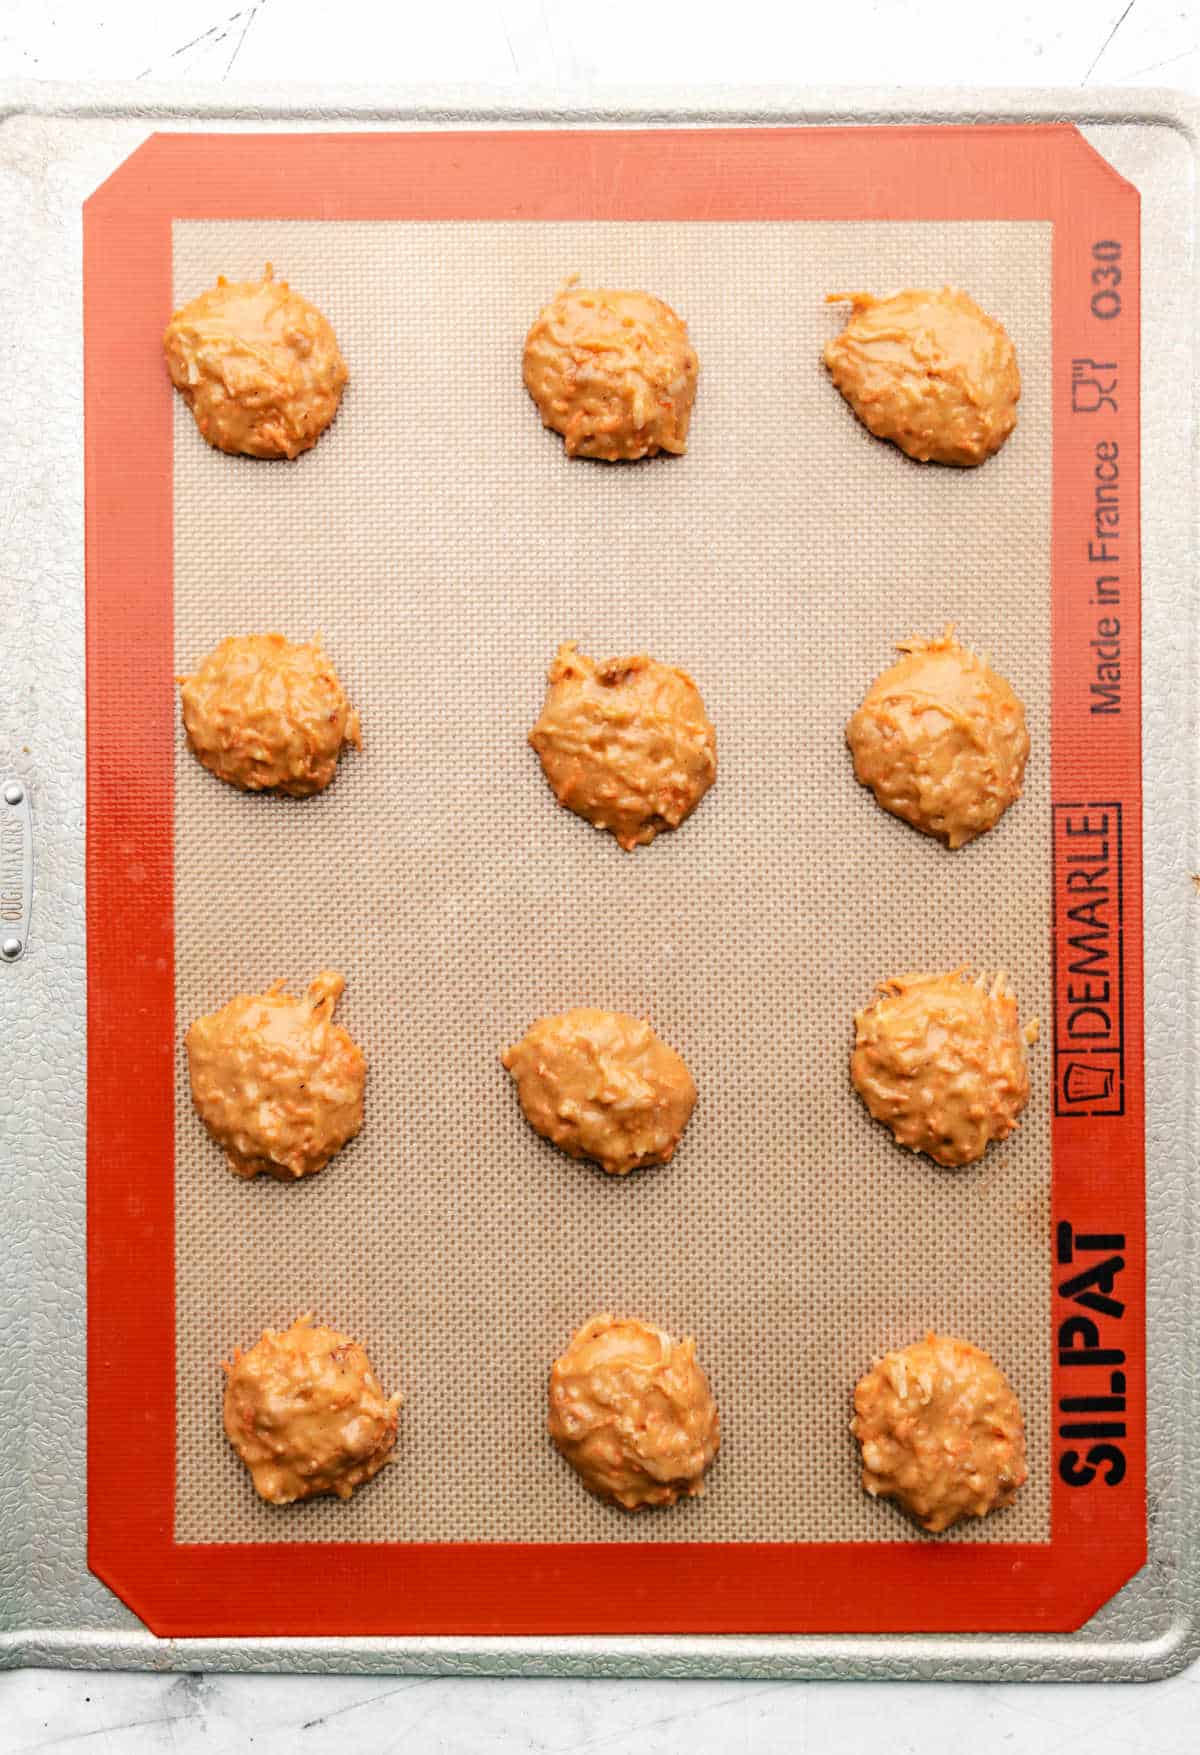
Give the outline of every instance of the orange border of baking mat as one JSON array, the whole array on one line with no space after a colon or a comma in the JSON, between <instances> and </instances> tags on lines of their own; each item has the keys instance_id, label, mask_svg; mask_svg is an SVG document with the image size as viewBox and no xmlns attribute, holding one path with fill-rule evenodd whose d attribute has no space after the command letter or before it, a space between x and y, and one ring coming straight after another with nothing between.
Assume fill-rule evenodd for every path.
<instances>
[{"instance_id":1,"label":"orange border of baking mat","mask_svg":"<svg viewBox=\"0 0 1200 1755\"><path fill-rule=\"evenodd\" d=\"M1040 1631L1076 1628L1145 1561L1142 988L1138 509L1138 195L1067 125L153 136L87 202L84 215L88 718L89 1566L161 1635L292 1635ZM176 712L172 648L172 395L159 340L172 305L171 221L209 219L1037 220L1053 222L1053 798L1055 802L1054 1253L1052 1540L1047 1544L359 1544L181 1545L173 1540L175 1420L174 1350L172 769ZM1097 664L1121 645L1120 711L1098 713Z\"/></svg>"}]
</instances>

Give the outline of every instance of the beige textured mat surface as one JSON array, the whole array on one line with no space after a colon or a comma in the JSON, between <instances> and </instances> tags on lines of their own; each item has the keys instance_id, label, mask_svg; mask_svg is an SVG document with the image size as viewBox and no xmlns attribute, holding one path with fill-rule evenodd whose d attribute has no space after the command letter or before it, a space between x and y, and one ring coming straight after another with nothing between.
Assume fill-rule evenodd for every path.
<instances>
[{"instance_id":1,"label":"beige textured mat surface","mask_svg":"<svg viewBox=\"0 0 1200 1755\"><path fill-rule=\"evenodd\" d=\"M296 1187L236 1180L192 1113L180 1046L177 1109L178 1541L923 1540L894 1509L865 1499L847 1426L853 1382L874 1354L936 1325L985 1345L1009 1373L1028 1415L1031 1479L1015 1510L947 1540L1049 1539L1048 1050L1031 1053L1033 1096L1022 1130L975 1169L953 1174L899 1151L853 1095L847 1074L853 1015L881 977L913 965L1007 967L1026 1017L1049 1010L1050 227L1033 224L176 224L175 299L273 264L333 320L352 373L341 416L315 450L292 466L225 458L204 445L180 402L175 427L175 607L180 670L231 631L323 632L366 736L327 794L304 802L239 796L201 771L176 735L176 970L178 1023L283 975L296 992L324 965L348 978L340 1015L370 1059L365 1131L325 1172ZM993 833L954 856L884 814L854 781L842 726L898 637L952 621L1008 675L1026 702L1034 742L1024 798ZM1019 429L1000 457L973 473L921 467L868 437L827 380L819 349L840 323L826 290L961 282L1012 332L1025 380ZM546 665L564 637L597 656L643 649L692 671L718 732L719 782L684 829L631 856L556 806L524 737L541 705ZM577 1322L607 1306L695 1335L721 1407L724 1444L705 1499L632 1519L590 1500L544 1438L545 1372ZM539 305L569 270L600 283L646 285L687 316L702 374L688 457L622 467L567 462L520 385L520 341ZM385 1387L405 1393L396 1463L350 1502L266 1508L221 1434L222 1355L308 1308L364 1341ZM529 1132L497 1053L538 1014L581 1002L645 1013L693 1069L700 1103L673 1164L622 1181L568 1161Z\"/></svg>"}]
</instances>

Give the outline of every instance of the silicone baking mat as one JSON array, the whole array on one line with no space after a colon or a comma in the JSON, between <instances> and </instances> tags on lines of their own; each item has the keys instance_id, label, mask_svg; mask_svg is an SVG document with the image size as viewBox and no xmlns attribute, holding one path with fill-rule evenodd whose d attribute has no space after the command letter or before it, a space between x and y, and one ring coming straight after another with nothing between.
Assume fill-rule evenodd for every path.
<instances>
[{"instance_id":1,"label":"silicone baking mat","mask_svg":"<svg viewBox=\"0 0 1200 1755\"><path fill-rule=\"evenodd\" d=\"M93 1564L160 1631L1073 1626L1131 1570L1141 1536L1137 1383L1140 1304L1119 1240L1140 1222L1136 732L1136 406L1110 380L1136 363L1136 226L1113 238L1112 204L1137 201L1069 129L565 136L152 141L89 209L89 432L115 369L149 439L150 467L102 484L91 452L89 581L93 862L146 841L141 880L172 915L162 960L92 974L92 1311L140 1223L152 1248L109 1320L144 1327L154 1431L140 1497L116 1482L102 1433L122 1401L109 1374L91 1380ZM1024 1127L975 1170L953 1175L898 1152L852 1096L845 1071L854 1011L886 973L966 961L1005 969L1043 1030ZM297 989L322 965L348 976L342 1014L371 1061L365 1132L319 1177L296 1188L235 1182L191 1113L179 1039L191 1016L282 975ZM994 833L954 857L885 816L853 781L841 727L896 638L953 622L1011 678L1026 701L1034 744L1024 799ZM692 670L719 731L719 785L682 832L630 857L555 806L524 740L561 638L596 654L645 649ZM819 348L840 323L826 290L963 283L1014 335L1025 383L1017 436L981 471L922 469L867 436L826 381ZM1032 1478L1013 1511L934 1543L858 1489L848 1395L870 1357L931 1325L979 1340L1007 1369L1027 1410ZM722 1409L725 1444L705 1499L631 1520L587 1498L543 1437L545 1368L579 1320L608 1306L696 1335ZM655 289L687 316L703 369L689 456L622 470L567 462L520 387L519 345L531 315L567 271ZM212 453L170 390L157 353L164 314L216 277L256 275L268 259L330 315L352 369L335 428L296 466L267 466ZM385 1385L406 1394L396 1463L349 1504L264 1507L220 1434L221 1355L307 1307L365 1340ZM693 1067L701 1103L672 1166L618 1183L561 1158L527 1131L496 1053L537 1015L575 1002L646 1012ZM277 627L297 638L321 631L364 722L367 748L317 801L246 798L219 787L186 756L169 682L227 632ZM100 1164L111 1164L131 1048L151 1056L142 1098L160 1127L161 1162L108 1218ZM140 296L107 297L108 250L137 242L154 263ZM1113 1579L1080 1565L1071 1525L1104 1530ZM1066 261L1075 268L1093 353L1067 343ZM1107 235L1083 236L1093 183Z\"/></svg>"}]
</instances>

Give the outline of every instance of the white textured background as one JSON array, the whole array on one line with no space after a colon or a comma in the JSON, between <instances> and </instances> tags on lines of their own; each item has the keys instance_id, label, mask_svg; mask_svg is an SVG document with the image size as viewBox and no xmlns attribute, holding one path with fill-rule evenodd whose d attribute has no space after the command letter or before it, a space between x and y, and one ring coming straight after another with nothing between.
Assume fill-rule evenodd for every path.
<instances>
[{"instance_id":1,"label":"white textured background","mask_svg":"<svg viewBox=\"0 0 1200 1755\"><path fill-rule=\"evenodd\" d=\"M852 10L806 0L659 0L654 6L628 0L442 0L437 6L382 0L157 0L5 0L0 9L0 62L4 76L43 79L144 79L188 81L486 82L513 88L534 84L586 91L588 85L785 83L794 87L834 84L1165 85L1194 91L1200 81L1200 28L1190 0L1023 0L987 7L950 0L859 0Z\"/></svg>"},{"instance_id":2,"label":"white textured background","mask_svg":"<svg viewBox=\"0 0 1200 1755\"><path fill-rule=\"evenodd\" d=\"M661 0L653 7L626 0L444 0L433 6L380 0L106 0L1 0L0 78L178 80L181 84L247 81L487 82L512 91L537 84L584 96L592 85L736 84L1169 85L1200 96L1200 20L1194 0L1028 0L990 9L952 0L862 0L851 10L803 0ZM1149 1687L676 1683L85 1675L32 1671L0 1675L0 1753L83 1748L104 1755L261 1751L265 1755L322 1755L335 1751L522 1751L708 1755L713 1752L958 1755L963 1749L1024 1755L1192 1755L1200 1742L1200 1671Z\"/></svg>"}]
</instances>

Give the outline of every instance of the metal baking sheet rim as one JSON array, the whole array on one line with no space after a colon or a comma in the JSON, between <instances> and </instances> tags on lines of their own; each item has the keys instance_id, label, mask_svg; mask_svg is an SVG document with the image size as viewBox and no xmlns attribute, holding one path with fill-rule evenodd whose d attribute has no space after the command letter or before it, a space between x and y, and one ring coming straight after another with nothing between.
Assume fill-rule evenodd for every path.
<instances>
[{"instance_id":1,"label":"metal baking sheet rim","mask_svg":"<svg viewBox=\"0 0 1200 1755\"><path fill-rule=\"evenodd\" d=\"M1190 937L1196 818L1190 752L1195 748L1196 436L1194 409L1180 410L1177 383L1194 383L1196 185L1200 146L1200 107L1172 92L660 90L564 95L457 88L389 91L280 88L60 87L0 85L0 188L9 226L0 290L33 366L24 389L0 415L0 472L36 487L14 511L10 543L31 586L19 597L10 578L0 608L12 636L0 686L0 738L10 737L34 806L37 868L28 955L0 973L0 1038L24 1050L31 1074L18 1090L0 1091L0 1130L16 1172L1 1184L0 1327L13 1368L0 1389L0 1669L27 1665L99 1668L569 1676L1030 1680L1154 1679L1180 1670L1200 1652L1200 1481L1186 1464L1200 1455L1200 1396L1187 1341L1200 1314L1194 1154L1195 960ZM1074 1635L794 1636L157 1640L87 1571L83 1471L83 1055L85 1004L83 917L82 494L80 455L79 202L156 127L323 128L982 122L1069 120L1116 146L1118 131L1170 130L1178 158L1139 180L1144 202L1143 451L1144 657L1146 964L1157 1002L1147 1008L1148 1157L1157 1170L1148 1190L1149 1556L1144 1569ZM34 1361L55 1360L60 1401L37 1433L30 1427ZM1177 249L1153 250L1155 216L1164 205L1184 231L1189 271L1181 276ZM36 1305L35 1279L54 1272L52 1309ZM38 1449L64 1465L43 1481L33 1453Z\"/></svg>"}]
</instances>

